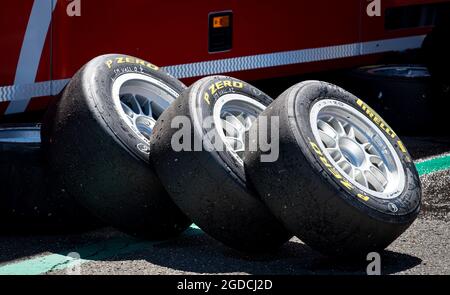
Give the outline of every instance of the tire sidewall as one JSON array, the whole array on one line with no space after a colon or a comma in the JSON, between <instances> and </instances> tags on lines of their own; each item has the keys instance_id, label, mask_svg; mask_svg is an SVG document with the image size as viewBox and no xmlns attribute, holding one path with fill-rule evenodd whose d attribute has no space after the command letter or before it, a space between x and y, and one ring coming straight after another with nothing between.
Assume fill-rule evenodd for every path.
<instances>
[{"instance_id":1,"label":"tire sidewall","mask_svg":"<svg viewBox=\"0 0 450 295\"><path fill-rule=\"evenodd\" d=\"M407 222L415 217L420 207L420 182L417 171L411 157L396 133L390 133L396 136L390 136L380 125L374 124L382 131L397 154L399 158L405 173L405 185L402 192L395 198L388 200L379 198L353 185L349 188L341 183L341 180L348 180L346 175L341 175L342 179L338 179L325 164L321 159L324 155L315 139L310 122L310 112L312 107L321 100L326 99L332 99L337 100L356 109L362 114L373 121L370 117L367 112L363 110L360 104L362 103L368 110L382 121L385 127L393 132L390 128L375 111L369 108L364 102L353 95L336 86L324 82L310 81L301 84L291 91L288 101L288 110L293 112L289 115L290 124L294 133L301 150L312 165L316 173L324 172L326 176L325 181L337 191L342 191L340 195L345 201L376 218L396 222ZM399 211L392 212L393 204ZM318 151L315 147L319 147Z\"/></svg>"}]
</instances>

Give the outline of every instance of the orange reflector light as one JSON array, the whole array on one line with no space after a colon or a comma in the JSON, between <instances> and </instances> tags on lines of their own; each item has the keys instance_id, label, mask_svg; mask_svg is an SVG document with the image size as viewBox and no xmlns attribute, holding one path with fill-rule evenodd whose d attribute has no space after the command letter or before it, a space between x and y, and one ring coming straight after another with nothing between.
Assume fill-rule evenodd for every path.
<instances>
[{"instance_id":1,"label":"orange reflector light","mask_svg":"<svg viewBox=\"0 0 450 295\"><path fill-rule=\"evenodd\" d=\"M226 28L230 26L230 16L218 16L213 18L213 28Z\"/></svg>"}]
</instances>

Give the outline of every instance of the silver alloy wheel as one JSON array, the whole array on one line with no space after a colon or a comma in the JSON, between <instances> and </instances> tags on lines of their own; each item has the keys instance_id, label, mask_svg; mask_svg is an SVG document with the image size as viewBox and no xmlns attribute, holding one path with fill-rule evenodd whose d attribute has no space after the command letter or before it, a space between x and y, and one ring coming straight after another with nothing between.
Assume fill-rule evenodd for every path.
<instances>
[{"instance_id":1,"label":"silver alloy wheel","mask_svg":"<svg viewBox=\"0 0 450 295\"><path fill-rule=\"evenodd\" d=\"M266 106L251 98L240 94L226 94L218 99L215 104L213 112L213 121L222 142L225 143L225 147L239 163L243 164L243 157L245 149L245 136L258 116L266 109Z\"/></svg>"},{"instance_id":2,"label":"silver alloy wheel","mask_svg":"<svg viewBox=\"0 0 450 295\"><path fill-rule=\"evenodd\" d=\"M143 74L129 73L121 76L114 81L113 85L112 94L113 100L118 111L122 118L126 123L134 132L138 136L148 144L157 120L164 110L168 108L173 101L179 96L179 93L164 83L152 77Z\"/></svg>"},{"instance_id":3,"label":"silver alloy wheel","mask_svg":"<svg viewBox=\"0 0 450 295\"><path fill-rule=\"evenodd\" d=\"M39 126L31 127L12 127L0 128L0 143L24 143L37 144L41 143L40 128Z\"/></svg>"},{"instance_id":4,"label":"silver alloy wheel","mask_svg":"<svg viewBox=\"0 0 450 295\"><path fill-rule=\"evenodd\" d=\"M312 108L310 115L310 121L315 139L321 148L329 162L354 185L363 191L382 199L393 199L401 194L405 186L405 173L400 159L393 146L382 131L369 119L350 105L331 99L319 100Z\"/></svg>"}]
</instances>

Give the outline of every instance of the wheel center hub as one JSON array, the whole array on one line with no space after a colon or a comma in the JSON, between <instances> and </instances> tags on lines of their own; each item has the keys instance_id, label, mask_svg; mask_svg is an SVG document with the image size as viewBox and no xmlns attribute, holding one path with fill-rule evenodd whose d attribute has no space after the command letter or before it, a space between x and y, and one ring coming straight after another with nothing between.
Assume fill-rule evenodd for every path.
<instances>
[{"instance_id":1,"label":"wheel center hub","mask_svg":"<svg viewBox=\"0 0 450 295\"><path fill-rule=\"evenodd\" d=\"M339 147L342 153L342 154L349 163L356 167L361 167L364 162L366 157L364 151L361 146L352 139L345 137L339 139Z\"/></svg>"}]
</instances>

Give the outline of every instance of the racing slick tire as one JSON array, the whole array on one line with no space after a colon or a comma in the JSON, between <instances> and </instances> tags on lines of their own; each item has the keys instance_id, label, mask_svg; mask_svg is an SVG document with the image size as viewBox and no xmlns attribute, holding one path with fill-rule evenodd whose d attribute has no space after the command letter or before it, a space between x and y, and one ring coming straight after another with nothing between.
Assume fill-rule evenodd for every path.
<instances>
[{"instance_id":1,"label":"racing slick tire","mask_svg":"<svg viewBox=\"0 0 450 295\"><path fill-rule=\"evenodd\" d=\"M165 239L179 234L190 225L190 221L176 206L167 194L149 163L149 139L157 118L185 88L181 82L151 63L134 57L116 54L96 57L77 72L66 88L60 100L48 112L44 121L42 136L52 174L66 191L70 192L81 204L106 223L124 231L129 234L152 239Z\"/></svg>"},{"instance_id":2,"label":"racing slick tire","mask_svg":"<svg viewBox=\"0 0 450 295\"><path fill-rule=\"evenodd\" d=\"M382 115L399 134L404 135L427 135L438 132L436 128L434 112L435 105L433 87L430 73L426 67L419 65L379 65L359 68L350 72L348 76L350 80L346 87L359 96L364 97L366 102Z\"/></svg>"},{"instance_id":3,"label":"racing slick tire","mask_svg":"<svg viewBox=\"0 0 450 295\"><path fill-rule=\"evenodd\" d=\"M275 161L261 161L262 151L257 145L253 150L247 149L245 153L245 169L249 181L255 187L262 199L285 227L312 248L330 256L359 258L373 251L379 251L385 248L409 227L418 215L421 201L421 188L418 174L412 160L402 142L387 124L370 108L358 98L338 87L324 82L314 81L307 81L296 85L286 91L268 108L262 113L249 132L250 139L261 128L269 134L274 131L264 126L271 126L273 118L279 118L279 158ZM262 118L267 118L267 125L261 123Z\"/></svg>"},{"instance_id":4,"label":"racing slick tire","mask_svg":"<svg viewBox=\"0 0 450 295\"><path fill-rule=\"evenodd\" d=\"M2 185L0 187L0 231L9 233L28 232L47 232L75 231L93 228L101 224L66 193L55 186L55 182L48 176L44 154L41 148L40 125L34 124L9 124L0 126L0 177Z\"/></svg>"},{"instance_id":5,"label":"racing slick tire","mask_svg":"<svg viewBox=\"0 0 450 295\"><path fill-rule=\"evenodd\" d=\"M164 113L157 122L151 141L151 160L160 178L174 201L193 221L197 225L208 234L229 247L242 252L253 253L260 253L276 249L291 237L281 224L274 217L247 184L242 159L244 135L254 120L273 100L253 86L234 78L222 76L214 76L201 79L188 88ZM174 178L173 173L179 173L180 177Z\"/></svg>"}]
</instances>

